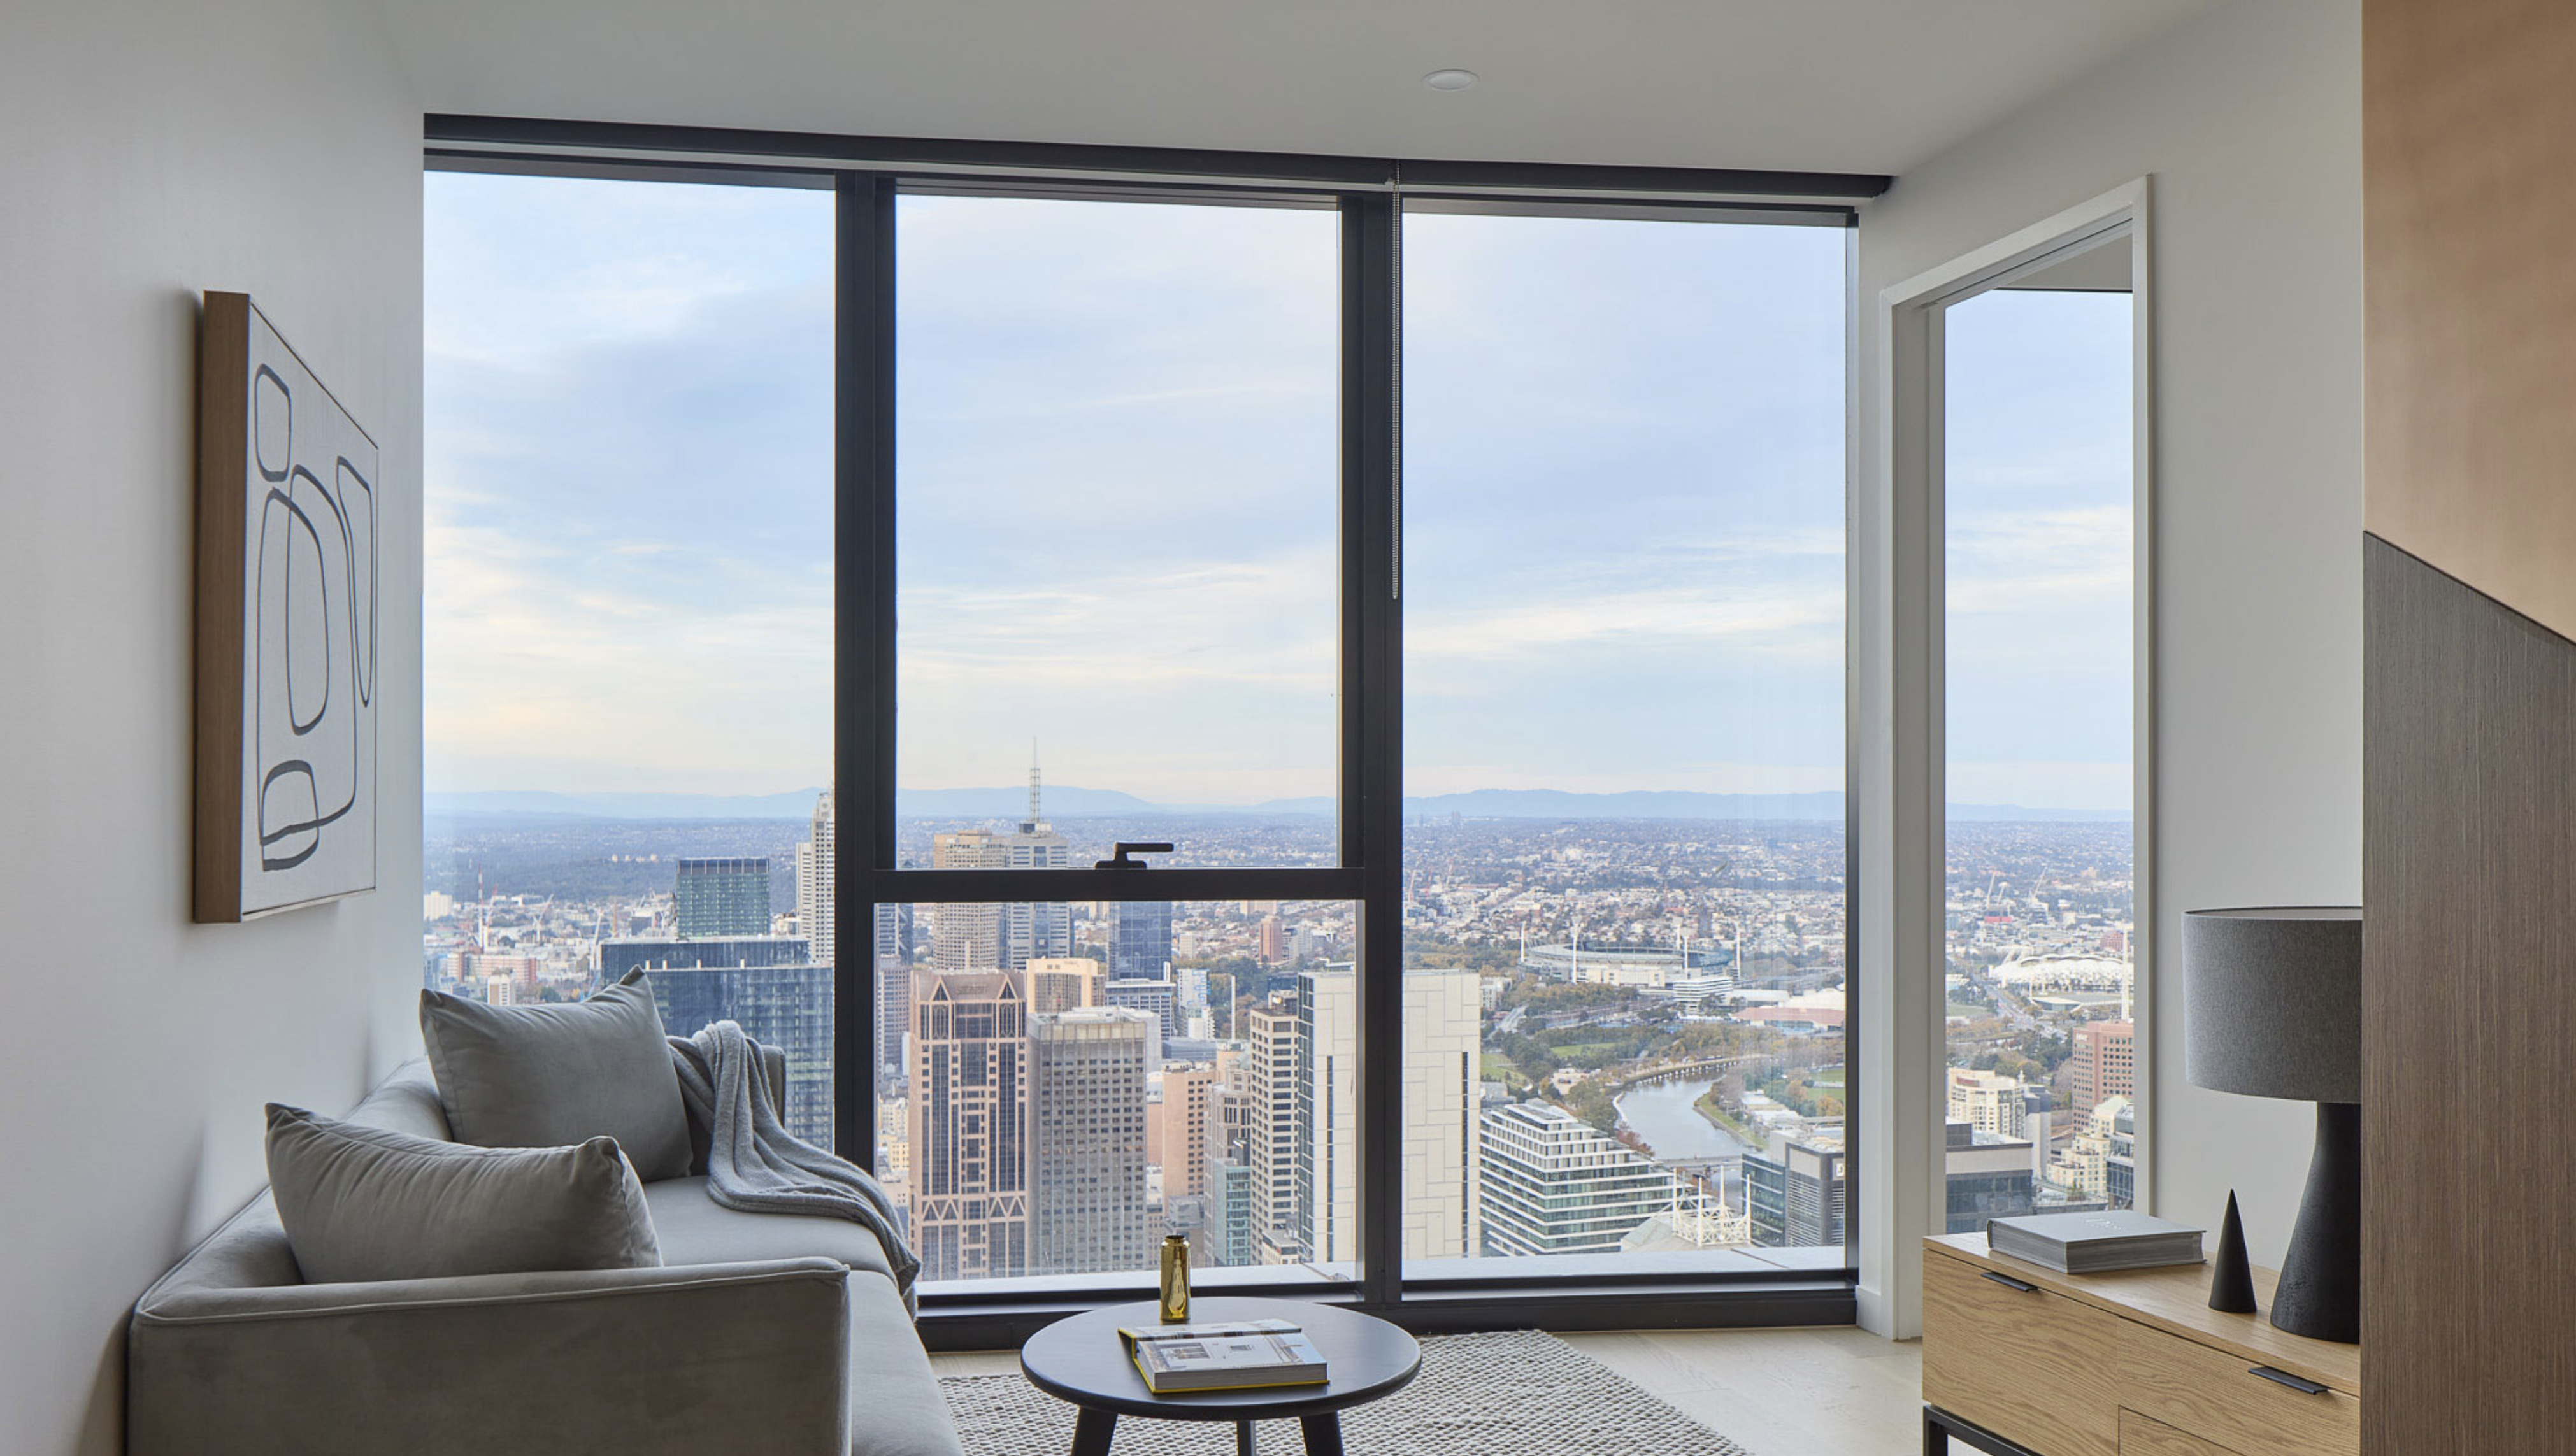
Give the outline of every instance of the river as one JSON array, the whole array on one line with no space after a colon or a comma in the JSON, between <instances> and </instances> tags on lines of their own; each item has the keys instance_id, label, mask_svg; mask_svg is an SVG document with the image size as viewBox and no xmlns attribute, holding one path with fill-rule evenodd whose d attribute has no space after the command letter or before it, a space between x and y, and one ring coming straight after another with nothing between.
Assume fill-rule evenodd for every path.
<instances>
[{"instance_id":1,"label":"river","mask_svg":"<svg viewBox=\"0 0 2576 1456\"><path fill-rule=\"evenodd\" d=\"M1615 1107L1631 1129L1651 1147L1660 1161L1691 1162L1736 1157L1751 1149L1743 1141L1706 1118L1694 1108L1694 1102L1710 1089L1711 1082L1686 1080L1665 1082L1632 1089L1615 1098Z\"/></svg>"}]
</instances>

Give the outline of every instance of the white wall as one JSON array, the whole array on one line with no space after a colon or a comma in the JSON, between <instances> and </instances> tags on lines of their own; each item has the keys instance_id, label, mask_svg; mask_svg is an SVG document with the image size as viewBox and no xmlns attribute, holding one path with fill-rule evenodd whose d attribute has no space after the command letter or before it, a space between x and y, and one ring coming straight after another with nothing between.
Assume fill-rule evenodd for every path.
<instances>
[{"instance_id":1,"label":"white wall","mask_svg":"<svg viewBox=\"0 0 2576 1456\"><path fill-rule=\"evenodd\" d=\"M2360 12L2351 0L2236 0L1913 170L1862 217L1859 267L1864 349L1877 349L1867 317L1884 289L2138 177L2153 174L2157 629L2156 967L2153 1059L2155 1212L2214 1225L2231 1187L2239 1192L2255 1261L2277 1264L2297 1207L2313 1125L2310 1107L2202 1092L2182 1077L2184 1001L2175 949L2183 910L2231 903L2356 903L2361 885L2361 301ZM1859 378L1875 381L1880 361L1866 357Z\"/></svg>"},{"instance_id":2,"label":"white wall","mask_svg":"<svg viewBox=\"0 0 2576 1456\"><path fill-rule=\"evenodd\" d=\"M416 1044L410 997L419 980L420 113L369 8L311 0L236 0L223 6L87 0L11 7L0 57L0 260L11 298L0 320L0 807L0 1000L8 1020L0 1077L0 1451L42 1453L120 1449L122 1316L146 1283L264 1181L260 1105L271 1098L339 1111ZM194 295L205 289L248 290L383 447L380 891L348 902L239 926L190 925Z\"/></svg>"}]
</instances>

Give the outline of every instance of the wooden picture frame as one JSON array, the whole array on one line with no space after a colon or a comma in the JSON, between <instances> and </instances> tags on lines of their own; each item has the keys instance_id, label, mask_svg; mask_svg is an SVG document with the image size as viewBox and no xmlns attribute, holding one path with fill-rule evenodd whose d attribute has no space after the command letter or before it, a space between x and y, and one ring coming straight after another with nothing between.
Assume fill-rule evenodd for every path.
<instances>
[{"instance_id":1,"label":"wooden picture frame","mask_svg":"<svg viewBox=\"0 0 2576 1456\"><path fill-rule=\"evenodd\" d=\"M231 923L371 891L376 879L378 447L315 376L246 294L207 292L201 317L198 407L194 920Z\"/></svg>"}]
</instances>

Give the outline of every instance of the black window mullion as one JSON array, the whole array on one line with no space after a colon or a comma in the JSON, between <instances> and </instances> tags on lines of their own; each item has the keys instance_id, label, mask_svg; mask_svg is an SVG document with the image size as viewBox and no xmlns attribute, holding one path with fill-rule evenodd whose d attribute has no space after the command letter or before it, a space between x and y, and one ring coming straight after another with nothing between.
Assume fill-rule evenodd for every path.
<instances>
[{"instance_id":1,"label":"black window mullion","mask_svg":"<svg viewBox=\"0 0 2576 1456\"><path fill-rule=\"evenodd\" d=\"M1341 466L1344 520L1345 686L1343 759L1346 856L1356 846L1362 886L1358 916L1360 1110L1357 1188L1363 1299L1391 1306L1401 1293L1404 1107L1402 1103L1401 732L1397 489L1398 209L1392 195L1364 193L1343 199Z\"/></svg>"},{"instance_id":2,"label":"black window mullion","mask_svg":"<svg viewBox=\"0 0 2576 1456\"><path fill-rule=\"evenodd\" d=\"M890 177L844 172L835 178L835 467L834 1068L835 1137L839 1154L869 1171L876 1167L877 1009L876 968L878 901L873 870L892 864L894 808L893 666L894 594L894 190Z\"/></svg>"}]
</instances>

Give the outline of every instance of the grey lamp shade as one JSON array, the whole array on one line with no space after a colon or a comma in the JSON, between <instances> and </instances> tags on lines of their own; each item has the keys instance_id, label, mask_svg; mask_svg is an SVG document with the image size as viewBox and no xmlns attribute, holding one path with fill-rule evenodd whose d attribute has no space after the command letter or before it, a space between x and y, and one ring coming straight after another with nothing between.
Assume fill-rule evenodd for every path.
<instances>
[{"instance_id":1,"label":"grey lamp shade","mask_svg":"<svg viewBox=\"0 0 2576 1456\"><path fill-rule=\"evenodd\" d=\"M2182 949L2187 998L2186 1077L2198 1086L2229 1093L2330 1103L2360 1102L2362 913L2359 907L2204 909L2183 916Z\"/></svg>"}]
</instances>

